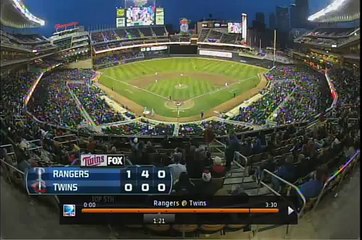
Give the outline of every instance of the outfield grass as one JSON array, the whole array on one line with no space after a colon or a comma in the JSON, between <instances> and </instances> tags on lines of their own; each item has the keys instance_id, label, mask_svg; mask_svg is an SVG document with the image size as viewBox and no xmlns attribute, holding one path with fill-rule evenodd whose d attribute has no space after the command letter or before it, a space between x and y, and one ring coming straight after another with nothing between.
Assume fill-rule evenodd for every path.
<instances>
[{"instance_id":1,"label":"outfield grass","mask_svg":"<svg viewBox=\"0 0 362 240\"><path fill-rule=\"evenodd\" d=\"M105 86L112 89L121 95L126 97L142 106L152 109L153 108L156 114L167 117L177 117L177 112L164 105L170 95L173 99L186 101L191 98L194 104L192 108L179 113L179 117L186 117L199 115L201 111L205 112L233 98L234 93L238 95L243 93L257 86L260 81L258 74L265 72L266 69L240 63L209 59L195 58L166 58L132 63L101 70L102 74L99 82ZM224 86L224 82L228 82L228 86Z\"/></svg>"}]
</instances>

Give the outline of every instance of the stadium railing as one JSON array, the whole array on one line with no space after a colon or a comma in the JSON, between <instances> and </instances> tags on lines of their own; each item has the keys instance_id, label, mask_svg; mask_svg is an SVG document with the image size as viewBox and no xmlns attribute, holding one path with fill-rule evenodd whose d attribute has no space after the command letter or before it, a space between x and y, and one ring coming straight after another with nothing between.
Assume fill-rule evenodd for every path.
<instances>
[{"instance_id":1,"label":"stadium railing","mask_svg":"<svg viewBox=\"0 0 362 240\"><path fill-rule=\"evenodd\" d=\"M325 183L324 182L323 188L316 201L313 208L313 212L317 208L322 198L326 196L327 194L333 190L337 194L338 190L339 190L344 179L355 169L359 162L360 158L360 149L358 149L350 159L334 173L329 177Z\"/></svg>"},{"instance_id":2,"label":"stadium railing","mask_svg":"<svg viewBox=\"0 0 362 240\"><path fill-rule=\"evenodd\" d=\"M233 163L240 168L243 174L242 177L241 183L244 183L245 176L246 178L248 174L248 165L249 163L248 158L239 152L235 151L234 154Z\"/></svg>"},{"instance_id":3,"label":"stadium railing","mask_svg":"<svg viewBox=\"0 0 362 240\"><path fill-rule=\"evenodd\" d=\"M306 200L305 196L303 195L298 187L273 173L270 171L266 169L263 169L262 174L266 175L270 175L271 177L276 179L281 182L287 185L291 188L295 190L297 194L302 201L302 207L301 207L299 212L298 213L298 218L302 217L306 204L307 201ZM276 190L272 188L272 187L261 180L261 185L265 186L266 187L273 192L276 192ZM287 193L287 196L289 196L290 192L289 190Z\"/></svg>"},{"instance_id":4,"label":"stadium railing","mask_svg":"<svg viewBox=\"0 0 362 240\"><path fill-rule=\"evenodd\" d=\"M217 156L218 155L222 158L224 158L225 148L226 150L226 145L220 141L216 139L213 141L214 143L209 144L209 148L211 153L212 153L213 156Z\"/></svg>"},{"instance_id":5,"label":"stadium railing","mask_svg":"<svg viewBox=\"0 0 362 240\"><path fill-rule=\"evenodd\" d=\"M293 184L280 177L266 169L263 169L262 174L267 175L268 175L271 177L276 179L281 182L285 184L290 188L294 189L297 194L299 198L302 202L302 206L299 211L295 211L297 212L298 219L299 219L303 216L307 201L305 197L301 192L299 188ZM282 196L280 193L275 190L269 185L261 180L260 183L258 190L259 192L260 187L263 186L265 187L277 196ZM288 234L290 231L290 227L289 223L286 227L286 230L285 235L289 235ZM286 196L290 196L290 191L288 191L286 195Z\"/></svg>"},{"instance_id":6,"label":"stadium railing","mask_svg":"<svg viewBox=\"0 0 362 240\"><path fill-rule=\"evenodd\" d=\"M57 136L52 139L57 142L58 142L58 143L63 145L64 144L72 144L70 143L78 144L78 137L74 134L66 134L68 135Z\"/></svg>"}]
</instances>

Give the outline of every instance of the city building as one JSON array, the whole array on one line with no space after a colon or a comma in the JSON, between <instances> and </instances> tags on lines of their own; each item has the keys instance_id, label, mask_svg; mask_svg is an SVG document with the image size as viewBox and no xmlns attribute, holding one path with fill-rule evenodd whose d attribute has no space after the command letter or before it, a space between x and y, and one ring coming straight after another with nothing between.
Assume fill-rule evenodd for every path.
<instances>
[{"instance_id":1,"label":"city building","mask_svg":"<svg viewBox=\"0 0 362 240\"><path fill-rule=\"evenodd\" d=\"M290 27L289 20L289 11L288 7L277 6L276 9L276 23L277 30L282 31L280 32L285 32L289 31Z\"/></svg>"},{"instance_id":2,"label":"city building","mask_svg":"<svg viewBox=\"0 0 362 240\"><path fill-rule=\"evenodd\" d=\"M269 28L271 29L275 29L276 27L276 18L274 13L271 13L269 16Z\"/></svg>"}]
</instances>

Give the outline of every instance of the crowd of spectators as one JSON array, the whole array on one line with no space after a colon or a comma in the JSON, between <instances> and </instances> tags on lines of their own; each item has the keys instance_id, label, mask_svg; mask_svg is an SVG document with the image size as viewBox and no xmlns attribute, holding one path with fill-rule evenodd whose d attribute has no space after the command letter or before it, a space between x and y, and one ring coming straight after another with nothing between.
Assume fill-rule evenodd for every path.
<instances>
[{"instance_id":1,"label":"crowd of spectators","mask_svg":"<svg viewBox=\"0 0 362 240\"><path fill-rule=\"evenodd\" d=\"M224 121L205 121L201 124L205 129L207 128L211 128L215 135L220 136L224 136L230 133L231 132L239 133L251 130L251 128L245 127L241 125L234 124L228 123Z\"/></svg>"},{"instance_id":2,"label":"crowd of spectators","mask_svg":"<svg viewBox=\"0 0 362 240\"><path fill-rule=\"evenodd\" d=\"M271 83L268 91L264 93L262 98L246 107L240 107L238 115L231 119L258 125L265 125L269 120L279 125L286 124L313 119L314 116L326 109L331 102L331 97L326 93L329 91L325 78L319 73L302 66L278 66L265 74Z\"/></svg>"},{"instance_id":3,"label":"crowd of spectators","mask_svg":"<svg viewBox=\"0 0 362 240\"><path fill-rule=\"evenodd\" d=\"M84 120L76 102L71 95L66 85L66 80L72 80L76 81L88 79L95 74L91 71L73 70L65 70L61 71L58 71L51 73L43 78L35 90L32 97L29 102L28 108L34 116L41 121L66 127L73 128L77 128L80 123L84 121Z\"/></svg>"},{"instance_id":4,"label":"crowd of spectators","mask_svg":"<svg viewBox=\"0 0 362 240\"><path fill-rule=\"evenodd\" d=\"M200 136L202 135L204 130L201 126L200 124L194 123L187 123L189 124L184 124L180 125L178 133L179 133L179 136L184 136L182 137L189 136Z\"/></svg>"},{"instance_id":5,"label":"crowd of spectators","mask_svg":"<svg viewBox=\"0 0 362 240\"><path fill-rule=\"evenodd\" d=\"M360 100L360 72L355 72L351 70L338 68L333 68L328 71L331 81L337 90L338 96L338 103L337 101L338 106L349 105L357 105L359 108Z\"/></svg>"},{"instance_id":6,"label":"crowd of spectators","mask_svg":"<svg viewBox=\"0 0 362 240\"><path fill-rule=\"evenodd\" d=\"M40 75L40 73L34 72L21 72L17 73L9 73L11 74L1 76L1 93L2 99L0 103L0 109L3 114L20 114L22 113L26 97L28 96L30 88L35 82Z\"/></svg>"},{"instance_id":7,"label":"crowd of spectators","mask_svg":"<svg viewBox=\"0 0 362 240\"><path fill-rule=\"evenodd\" d=\"M162 135L160 136L169 135L169 136L173 135L174 129L174 124L162 124L164 123L154 124L149 122L142 120L144 121L138 122L133 122L115 126L105 127L102 129L103 133L110 134L124 135L125 136L133 135L142 136L140 135L147 136L157 136Z\"/></svg>"},{"instance_id":8,"label":"crowd of spectators","mask_svg":"<svg viewBox=\"0 0 362 240\"><path fill-rule=\"evenodd\" d=\"M314 116L320 113L331 106L332 100L325 77L321 74L308 69L304 67L302 76L296 76L297 85L292 94L279 109L275 120L279 125L284 124L288 124L293 122L310 121L314 119Z\"/></svg>"},{"instance_id":9,"label":"crowd of spectators","mask_svg":"<svg viewBox=\"0 0 362 240\"><path fill-rule=\"evenodd\" d=\"M184 137L189 136L202 136L205 130L205 129L210 128L216 136L224 136L230 133L231 132L239 133L252 130L252 128L246 127L238 124L234 124L228 123L222 120L218 121L210 120L212 121L204 121L200 123L195 123L181 124L178 131L179 135Z\"/></svg>"},{"instance_id":10,"label":"crowd of spectators","mask_svg":"<svg viewBox=\"0 0 362 240\"><path fill-rule=\"evenodd\" d=\"M134 52L130 51L132 52L124 52L114 53L110 55L105 55L94 59L94 65L95 65L99 68L103 68L112 66L117 65L121 63L125 63L125 62L130 60L144 58L144 54L141 52Z\"/></svg>"},{"instance_id":11,"label":"crowd of spectators","mask_svg":"<svg viewBox=\"0 0 362 240\"><path fill-rule=\"evenodd\" d=\"M240 121L257 125L265 125L267 122L267 120L270 116L276 109L286 98L293 90L296 86L293 80L285 80L281 81L272 81L269 91L266 92L261 99L260 99L246 107L240 107L238 115L232 118L232 120Z\"/></svg>"},{"instance_id":12,"label":"crowd of spectators","mask_svg":"<svg viewBox=\"0 0 362 240\"><path fill-rule=\"evenodd\" d=\"M96 86L91 83L69 83L68 85L71 90L76 96L79 100L82 105L93 120L97 125L114 122L123 121L125 117L120 113L116 112L113 108L108 105L106 101L103 97L105 96L104 92Z\"/></svg>"}]
</instances>

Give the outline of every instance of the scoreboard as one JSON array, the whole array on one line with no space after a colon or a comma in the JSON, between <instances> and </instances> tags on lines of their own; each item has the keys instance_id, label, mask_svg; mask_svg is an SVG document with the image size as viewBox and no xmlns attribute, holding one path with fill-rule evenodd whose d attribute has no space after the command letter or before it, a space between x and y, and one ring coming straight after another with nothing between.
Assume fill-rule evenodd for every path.
<instances>
[{"instance_id":1,"label":"scoreboard","mask_svg":"<svg viewBox=\"0 0 362 240\"><path fill-rule=\"evenodd\" d=\"M125 21L126 23L125 14L125 9L121 8L117 8L116 11L116 26L117 28L121 27L125 27Z\"/></svg>"},{"instance_id":2,"label":"scoreboard","mask_svg":"<svg viewBox=\"0 0 362 240\"><path fill-rule=\"evenodd\" d=\"M51 167L47 168L37 167L29 169L26 175L26 184L27 190L30 195L92 195L96 194L111 195L167 195L171 193L172 189L172 176L168 167L160 168L152 166L130 166L122 168L104 168L96 167L92 168L74 167Z\"/></svg>"}]
</instances>

